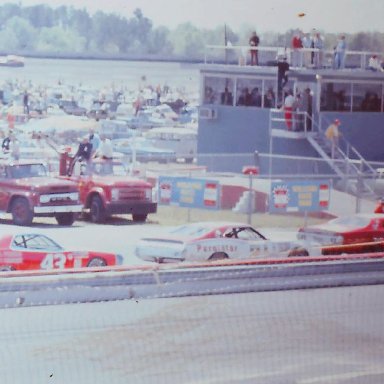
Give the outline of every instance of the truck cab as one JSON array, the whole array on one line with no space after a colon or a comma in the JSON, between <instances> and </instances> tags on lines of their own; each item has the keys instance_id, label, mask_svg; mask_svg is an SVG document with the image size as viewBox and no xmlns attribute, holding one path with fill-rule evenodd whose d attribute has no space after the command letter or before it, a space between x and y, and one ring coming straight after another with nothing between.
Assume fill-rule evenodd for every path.
<instances>
[{"instance_id":1,"label":"truck cab","mask_svg":"<svg viewBox=\"0 0 384 384\"><path fill-rule=\"evenodd\" d=\"M83 205L83 212L88 213L91 221L97 223L104 222L107 217L114 214L131 214L134 222L144 222L149 214L157 212L157 203L152 201L152 185L148 182L139 178L130 176L127 168L123 162L119 159L102 159L96 158L89 162L76 162L68 176L68 165L67 168L67 174L61 176L69 180L74 182L78 185L80 196L80 200Z\"/></svg>"},{"instance_id":2,"label":"truck cab","mask_svg":"<svg viewBox=\"0 0 384 384\"><path fill-rule=\"evenodd\" d=\"M12 220L15 225L30 226L35 216L55 217L59 225L71 226L76 218L76 214L82 211L82 206L79 200L78 186L74 182L49 175L45 165L41 162L33 160L6 160L0 159L0 211L12 214Z\"/></svg>"}]
</instances>

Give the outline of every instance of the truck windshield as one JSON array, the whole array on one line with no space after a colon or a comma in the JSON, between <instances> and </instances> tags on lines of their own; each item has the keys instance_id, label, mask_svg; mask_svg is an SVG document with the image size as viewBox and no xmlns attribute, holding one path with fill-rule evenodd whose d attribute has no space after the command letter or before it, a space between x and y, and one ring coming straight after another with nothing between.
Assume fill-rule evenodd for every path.
<instances>
[{"instance_id":1,"label":"truck windshield","mask_svg":"<svg viewBox=\"0 0 384 384\"><path fill-rule=\"evenodd\" d=\"M102 175L109 175L122 176L127 175L127 170L124 165L123 163L119 163L107 161L105 162L95 162L93 165L93 171L95 174Z\"/></svg>"},{"instance_id":2,"label":"truck windshield","mask_svg":"<svg viewBox=\"0 0 384 384\"><path fill-rule=\"evenodd\" d=\"M43 164L20 164L16 165L10 166L7 169L7 173L8 177L15 179L35 177L38 177L47 176L47 172L46 169Z\"/></svg>"}]
</instances>

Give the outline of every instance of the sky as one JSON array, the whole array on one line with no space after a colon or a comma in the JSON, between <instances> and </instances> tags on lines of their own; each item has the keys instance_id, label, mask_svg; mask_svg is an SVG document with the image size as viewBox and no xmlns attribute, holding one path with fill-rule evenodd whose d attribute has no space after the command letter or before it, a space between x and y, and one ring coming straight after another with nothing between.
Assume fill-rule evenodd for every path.
<instances>
[{"instance_id":1,"label":"sky","mask_svg":"<svg viewBox=\"0 0 384 384\"><path fill-rule=\"evenodd\" d=\"M259 32L284 32L291 29L299 28L304 31L309 31L313 28L326 32L339 33L352 33L360 31L377 31L384 32L384 0L44 0L5 0L4 2L20 4L26 6L44 4L54 7L62 5L73 6L77 8L85 8L92 14L98 10L108 13L116 13L126 17L131 17L135 8L140 8L145 16L152 20L155 26L164 25L171 29L175 28L177 25L188 21L200 28L212 28L226 24L236 32L247 26Z\"/></svg>"}]
</instances>

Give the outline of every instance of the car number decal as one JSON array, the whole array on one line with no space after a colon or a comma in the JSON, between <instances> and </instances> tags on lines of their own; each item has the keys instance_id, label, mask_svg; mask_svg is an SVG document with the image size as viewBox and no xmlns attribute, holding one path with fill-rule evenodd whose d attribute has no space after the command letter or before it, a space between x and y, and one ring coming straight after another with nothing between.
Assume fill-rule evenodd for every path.
<instances>
[{"instance_id":1,"label":"car number decal","mask_svg":"<svg viewBox=\"0 0 384 384\"><path fill-rule=\"evenodd\" d=\"M40 265L41 269L63 269L65 268L66 258L65 254L59 253L55 253L53 254L47 254L45 258L42 261Z\"/></svg>"}]
</instances>

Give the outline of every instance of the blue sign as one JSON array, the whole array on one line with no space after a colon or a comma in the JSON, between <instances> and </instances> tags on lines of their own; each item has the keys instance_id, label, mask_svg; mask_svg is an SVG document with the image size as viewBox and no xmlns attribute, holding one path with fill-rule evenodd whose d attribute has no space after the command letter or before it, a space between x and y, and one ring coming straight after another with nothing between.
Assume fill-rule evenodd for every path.
<instances>
[{"instance_id":1,"label":"blue sign","mask_svg":"<svg viewBox=\"0 0 384 384\"><path fill-rule=\"evenodd\" d=\"M300 212L313 212L325 210L329 207L330 195L329 181L314 180L316 181L288 181L272 182L271 187L269 203L269 213Z\"/></svg>"},{"instance_id":2,"label":"blue sign","mask_svg":"<svg viewBox=\"0 0 384 384\"><path fill-rule=\"evenodd\" d=\"M160 176L158 180L158 204L163 205L173 205L183 207L211 209L219 209L220 203L220 187L219 182L210 180L189 178L185 177L166 177Z\"/></svg>"}]
</instances>

